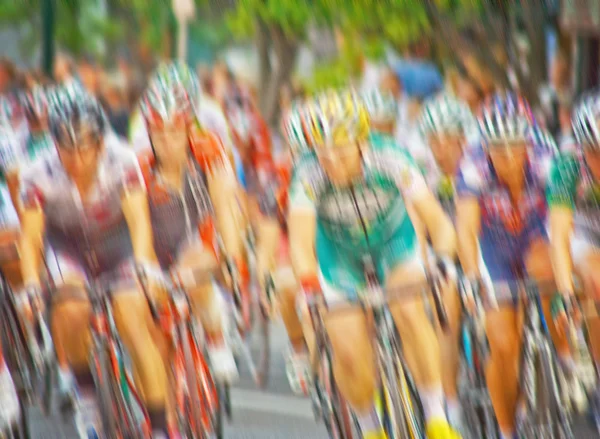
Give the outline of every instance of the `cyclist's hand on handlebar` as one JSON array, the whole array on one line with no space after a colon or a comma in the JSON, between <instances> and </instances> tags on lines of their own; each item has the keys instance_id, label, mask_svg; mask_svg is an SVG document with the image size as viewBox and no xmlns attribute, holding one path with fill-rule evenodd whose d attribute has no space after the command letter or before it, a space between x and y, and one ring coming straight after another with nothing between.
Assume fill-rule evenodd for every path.
<instances>
[{"instance_id":1,"label":"cyclist's hand on handlebar","mask_svg":"<svg viewBox=\"0 0 600 439\"><path fill-rule=\"evenodd\" d=\"M33 284L26 287L18 293L15 293L15 302L17 311L21 317L28 321L33 321L37 312L43 312L45 306L43 296L41 285Z\"/></svg>"},{"instance_id":2,"label":"cyclist's hand on handlebar","mask_svg":"<svg viewBox=\"0 0 600 439\"><path fill-rule=\"evenodd\" d=\"M320 283L318 277L314 276L308 276L300 280L300 285L303 293L307 300L315 299L321 297L322 297L322 291Z\"/></svg>"},{"instance_id":3,"label":"cyclist's hand on handlebar","mask_svg":"<svg viewBox=\"0 0 600 439\"><path fill-rule=\"evenodd\" d=\"M551 313L553 321L557 329L564 334L568 334L572 323L579 324L581 319L581 310L574 294L570 292L565 292L563 293L558 293L554 295L551 301Z\"/></svg>"},{"instance_id":4,"label":"cyclist's hand on handlebar","mask_svg":"<svg viewBox=\"0 0 600 439\"><path fill-rule=\"evenodd\" d=\"M160 303L165 299L166 291L166 284L163 272L158 264L152 263L137 263L136 268L139 281L141 282L147 296L154 304Z\"/></svg>"}]
</instances>

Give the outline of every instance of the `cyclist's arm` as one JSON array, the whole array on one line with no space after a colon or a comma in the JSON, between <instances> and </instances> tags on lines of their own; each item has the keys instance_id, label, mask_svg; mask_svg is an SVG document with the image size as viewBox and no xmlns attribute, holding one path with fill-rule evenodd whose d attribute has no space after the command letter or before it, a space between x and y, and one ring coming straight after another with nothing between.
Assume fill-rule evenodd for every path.
<instances>
[{"instance_id":1,"label":"cyclist's arm","mask_svg":"<svg viewBox=\"0 0 600 439\"><path fill-rule=\"evenodd\" d=\"M291 264L296 277L300 281L317 279L318 273L318 263L315 250L317 223L316 201L318 196L310 183L313 178L310 168L304 168L300 161L290 186L290 191L288 217L288 230Z\"/></svg>"},{"instance_id":2,"label":"cyclist's arm","mask_svg":"<svg viewBox=\"0 0 600 439\"><path fill-rule=\"evenodd\" d=\"M578 164L572 156L562 156L557 159L551 169L547 187L547 197L550 213L549 212L551 254L553 269L558 289L562 292L573 292L572 259L570 248L570 238L573 228L573 213L575 205L574 196L579 181L580 171Z\"/></svg>"},{"instance_id":3,"label":"cyclist's arm","mask_svg":"<svg viewBox=\"0 0 600 439\"><path fill-rule=\"evenodd\" d=\"M146 191L142 173L138 164L133 154L121 171L124 174L120 177L123 185L121 196L121 207L127 223L132 243L134 257L136 261L143 263L156 263L157 258L154 250L152 228Z\"/></svg>"},{"instance_id":4,"label":"cyclist's arm","mask_svg":"<svg viewBox=\"0 0 600 439\"><path fill-rule=\"evenodd\" d=\"M214 167L211 172L207 172L207 180L209 192L215 214L217 229L222 240L225 252L227 256L235 260L239 260L242 255L243 243L240 228L243 223L241 209L238 197L238 185L236 177L231 167L228 163L223 163L222 166Z\"/></svg>"},{"instance_id":5,"label":"cyclist's arm","mask_svg":"<svg viewBox=\"0 0 600 439\"><path fill-rule=\"evenodd\" d=\"M290 253L292 266L295 274L298 279L313 279L317 277L318 273L318 263L315 252L316 230L316 214L314 211L299 209L291 209L288 218L288 226Z\"/></svg>"},{"instance_id":6,"label":"cyclist's arm","mask_svg":"<svg viewBox=\"0 0 600 439\"><path fill-rule=\"evenodd\" d=\"M572 259L570 249L570 238L573 228L573 210L564 206L551 206L550 213L551 259L556 283L559 291L573 293L572 264Z\"/></svg>"},{"instance_id":7,"label":"cyclist's arm","mask_svg":"<svg viewBox=\"0 0 600 439\"><path fill-rule=\"evenodd\" d=\"M42 206L43 200L43 194L33 185L28 185L21 196L23 208L21 214L21 231L19 247L21 274L25 285L40 285L40 264L44 249L45 217Z\"/></svg>"},{"instance_id":8,"label":"cyclist's arm","mask_svg":"<svg viewBox=\"0 0 600 439\"><path fill-rule=\"evenodd\" d=\"M389 148L372 154L375 161L374 166L396 182L404 197L407 206L412 206L420 222L425 226L427 234L430 238L433 248L436 253L453 259L456 252L456 236L452 222L428 187L422 174L409 156L398 149Z\"/></svg>"},{"instance_id":9,"label":"cyclist's arm","mask_svg":"<svg viewBox=\"0 0 600 439\"><path fill-rule=\"evenodd\" d=\"M456 222L458 245L458 256L464 272L467 276L479 277L479 248L478 239L480 232L481 225L480 220L481 215L480 211L479 198L472 196L464 196L457 199L456 212Z\"/></svg>"},{"instance_id":10,"label":"cyclist's arm","mask_svg":"<svg viewBox=\"0 0 600 439\"><path fill-rule=\"evenodd\" d=\"M423 189L421 194L417 197L413 199L412 203L419 218L426 227L428 236L430 237L433 248L438 255L443 255L453 259L456 253L456 234L454 228L450 219L443 209L438 201L428 189Z\"/></svg>"},{"instance_id":11,"label":"cyclist's arm","mask_svg":"<svg viewBox=\"0 0 600 439\"><path fill-rule=\"evenodd\" d=\"M458 172L455 178L456 196L456 223L458 239L459 259L466 275L472 277L479 277L479 239L481 228L481 213L480 200L488 185L489 179L487 172L487 159L483 150L479 149L465 155L460 164Z\"/></svg>"}]
</instances>

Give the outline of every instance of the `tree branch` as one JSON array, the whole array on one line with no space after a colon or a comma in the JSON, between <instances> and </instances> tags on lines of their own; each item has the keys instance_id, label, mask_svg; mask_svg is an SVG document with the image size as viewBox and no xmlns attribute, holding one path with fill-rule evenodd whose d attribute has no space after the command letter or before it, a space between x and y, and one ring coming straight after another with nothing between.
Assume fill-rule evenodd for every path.
<instances>
[{"instance_id":1,"label":"tree branch","mask_svg":"<svg viewBox=\"0 0 600 439\"><path fill-rule=\"evenodd\" d=\"M469 39L462 37L459 31L453 26L449 25L450 21L447 17L443 16L433 0L424 0L423 2L428 17L434 28L440 29L440 32L434 34L441 44L450 44L458 54L466 50L472 54L484 65L489 69L492 74L502 87L509 88L509 83L507 73L499 64L493 55L483 48L488 44L473 44ZM459 56L455 59L462 64Z\"/></svg>"}]
</instances>

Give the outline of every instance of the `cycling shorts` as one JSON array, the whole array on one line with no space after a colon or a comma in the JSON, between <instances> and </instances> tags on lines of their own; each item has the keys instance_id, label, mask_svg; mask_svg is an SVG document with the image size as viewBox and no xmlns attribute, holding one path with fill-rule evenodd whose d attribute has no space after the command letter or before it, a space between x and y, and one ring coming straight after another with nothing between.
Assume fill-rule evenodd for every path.
<instances>
[{"instance_id":1,"label":"cycling shorts","mask_svg":"<svg viewBox=\"0 0 600 439\"><path fill-rule=\"evenodd\" d=\"M492 282L519 280L526 273L525 258L533 242L540 239L547 241L548 237L546 225L542 218L533 215L531 219L526 223L521 231L517 233L510 233L505 230L500 231L487 227L483 224L481 234L479 238L479 242L482 259Z\"/></svg>"},{"instance_id":2,"label":"cycling shorts","mask_svg":"<svg viewBox=\"0 0 600 439\"><path fill-rule=\"evenodd\" d=\"M65 252L57 251L50 249L46 252L46 259L47 269L56 286L64 284L67 279L79 279L84 282L93 280L88 279L85 264ZM125 291L130 291L137 286L137 280L134 263L132 259L128 259L121 262L111 269L100 273L93 281L98 282L102 287L109 286L111 293Z\"/></svg>"},{"instance_id":3,"label":"cycling shorts","mask_svg":"<svg viewBox=\"0 0 600 439\"><path fill-rule=\"evenodd\" d=\"M347 300L356 300L357 292L362 290L366 285L362 260L368 253L357 249L350 251L339 245L328 237L319 225L317 229L316 252L319 263L319 268L323 281L334 290L339 292ZM420 260L416 235L412 233L406 233L405 227L399 227L387 242L370 251L380 283L385 284L388 274L401 264L411 263L416 260Z\"/></svg>"}]
</instances>

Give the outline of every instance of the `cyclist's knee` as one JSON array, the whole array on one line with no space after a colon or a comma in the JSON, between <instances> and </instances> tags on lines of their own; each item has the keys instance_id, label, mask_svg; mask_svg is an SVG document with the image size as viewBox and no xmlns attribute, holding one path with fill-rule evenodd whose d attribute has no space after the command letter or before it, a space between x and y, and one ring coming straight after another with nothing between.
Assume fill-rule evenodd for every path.
<instances>
[{"instance_id":1,"label":"cyclist's knee","mask_svg":"<svg viewBox=\"0 0 600 439\"><path fill-rule=\"evenodd\" d=\"M507 358L518 353L520 346L520 342L518 323L518 318L515 310L510 309L487 312L486 319L487 335L489 342L492 355L502 356L503 358Z\"/></svg>"},{"instance_id":2,"label":"cyclist's knee","mask_svg":"<svg viewBox=\"0 0 600 439\"><path fill-rule=\"evenodd\" d=\"M525 267L528 274L531 277L538 280L548 280L553 278L553 273L549 245L540 240L532 243L528 252L525 258Z\"/></svg>"},{"instance_id":3,"label":"cyclist's knee","mask_svg":"<svg viewBox=\"0 0 600 439\"><path fill-rule=\"evenodd\" d=\"M340 315L327 319L326 326L333 350L334 368L338 384L351 404L356 407L365 404L372 403L372 398L375 385L375 372L372 351L365 318L359 311L348 315Z\"/></svg>"}]
</instances>

